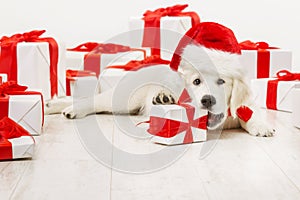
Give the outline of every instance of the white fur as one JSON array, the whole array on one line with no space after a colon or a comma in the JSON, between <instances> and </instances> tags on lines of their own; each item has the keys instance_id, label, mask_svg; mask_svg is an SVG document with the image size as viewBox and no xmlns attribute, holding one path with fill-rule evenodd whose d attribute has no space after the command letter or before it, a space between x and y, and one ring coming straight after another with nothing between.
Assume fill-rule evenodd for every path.
<instances>
[{"instance_id":1,"label":"white fur","mask_svg":"<svg viewBox=\"0 0 300 200\"><path fill-rule=\"evenodd\" d=\"M75 100L73 104L69 101L69 106L63 110L63 114L69 118L80 118L93 113L110 112L108 113L123 114L138 113L148 115L152 104L152 99L161 92L170 94L177 100L184 87L187 87L191 93L193 100L200 108L204 108L200 101L204 95L213 95L216 99L216 104L208 109L211 113L217 114L224 113L224 118L217 124L209 129L228 128L237 128L241 126L249 133L256 136L272 136L274 132L273 128L268 127L259 116L259 112L251 98L250 90L244 75L243 70L238 61L238 55L230 54L225 52L203 48L196 45L189 45L183 50L182 59L177 73L165 66L160 66L150 67L133 72L131 72L113 89L89 98L84 98L79 100ZM236 115L236 110L242 105L249 107L253 112L251 119L247 122L240 120ZM57 112L57 107L61 107L61 102L57 100L48 103L46 107L46 113L50 113ZM194 85L193 81L198 78L202 81L200 85ZM226 82L222 85L217 84L218 79L222 79ZM230 109L232 116L228 116L228 109Z\"/></svg>"}]
</instances>

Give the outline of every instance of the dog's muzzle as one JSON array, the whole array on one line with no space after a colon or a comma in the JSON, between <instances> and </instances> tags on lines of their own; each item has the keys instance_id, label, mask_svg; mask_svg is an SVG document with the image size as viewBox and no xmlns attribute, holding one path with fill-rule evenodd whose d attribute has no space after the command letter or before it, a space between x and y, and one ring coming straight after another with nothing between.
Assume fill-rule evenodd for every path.
<instances>
[{"instance_id":1,"label":"dog's muzzle","mask_svg":"<svg viewBox=\"0 0 300 200\"><path fill-rule=\"evenodd\" d=\"M225 115L224 114L224 113L215 114L210 112L208 112L208 122L207 126L210 128L211 128L215 127L221 123Z\"/></svg>"}]
</instances>

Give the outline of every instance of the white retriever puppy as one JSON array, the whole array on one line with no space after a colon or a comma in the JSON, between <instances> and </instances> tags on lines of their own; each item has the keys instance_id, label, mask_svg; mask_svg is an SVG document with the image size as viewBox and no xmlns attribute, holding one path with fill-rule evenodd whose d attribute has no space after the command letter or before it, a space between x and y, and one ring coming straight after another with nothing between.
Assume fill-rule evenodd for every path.
<instances>
[{"instance_id":1,"label":"white retriever puppy","mask_svg":"<svg viewBox=\"0 0 300 200\"><path fill-rule=\"evenodd\" d=\"M61 112L69 119L86 117L86 115L105 112L117 114L141 114L148 115L153 104L172 104L176 103L184 88L187 88L195 105L199 108L208 110L208 129L225 129L242 127L250 134L256 136L272 136L275 131L271 128L260 118L259 111L255 106L251 96L250 89L245 79L244 70L239 62L240 49L233 33L231 30L219 24L210 22L203 22L189 30L180 42L171 62L170 67L162 65L149 66L136 71L132 71L119 82L115 88L96 95L94 97L74 100L73 106L71 101L54 100L46 104L46 113L54 113Z\"/></svg>"}]
</instances>

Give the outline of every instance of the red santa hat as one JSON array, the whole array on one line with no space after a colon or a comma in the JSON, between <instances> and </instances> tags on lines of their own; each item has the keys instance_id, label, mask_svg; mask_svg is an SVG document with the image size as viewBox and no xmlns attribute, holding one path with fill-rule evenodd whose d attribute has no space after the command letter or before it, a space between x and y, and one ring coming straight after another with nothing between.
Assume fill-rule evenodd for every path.
<instances>
[{"instance_id":1,"label":"red santa hat","mask_svg":"<svg viewBox=\"0 0 300 200\"><path fill-rule=\"evenodd\" d=\"M192 27L185 35L180 41L176 49L171 61L170 66L172 69L177 71L181 63L182 57L188 61L190 57L193 61L193 59L203 59L203 56L209 57L207 56L213 57L218 54L218 59L220 59L220 56L228 60L229 57L235 57L231 55L237 55L241 54L240 48L236 38L233 32L228 28L220 24L212 22L202 22ZM193 48L188 51L190 52L185 52L189 47ZM205 54L202 53L205 52Z\"/></svg>"}]
</instances>

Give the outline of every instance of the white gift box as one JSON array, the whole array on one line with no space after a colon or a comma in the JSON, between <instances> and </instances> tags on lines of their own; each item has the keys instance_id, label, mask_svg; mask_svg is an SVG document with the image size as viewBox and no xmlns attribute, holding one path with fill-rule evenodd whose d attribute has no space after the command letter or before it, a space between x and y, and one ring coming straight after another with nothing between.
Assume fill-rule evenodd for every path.
<instances>
[{"instance_id":1,"label":"white gift box","mask_svg":"<svg viewBox=\"0 0 300 200\"><path fill-rule=\"evenodd\" d=\"M21 136L21 137L10 139L2 139L2 141L0 141L0 160L20 159L21 158L30 158L33 156L35 143L33 137L29 136Z\"/></svg>"},{"instance_id":2,"label":"white gift box","mask_svg":"<svg viewBox=\"0 0 300 200\"><path fill-rule=\"evenodd\" d=\"M122 78L126 76L126 74L130 73L130 71L126 71L122 69L113 69L107 68L109 69L104 69L102 73L100 74L99 78L99 82L100 92L103 92L107 90L112 89L117 86L119 82Z\"/></svg>"},{"instance_id":3,"label":"white gift box","mask_svg":"<svg viewBox=\"0 0 300 200\"><path fill-rule=\"evenodd\" d=\"M300 99L300 85L296 85L294 89L292 91L292 121L293 125L299 128L300 128L300 103L299 105Z\"/></svg>"},{"instance_id":4,"label":"white gift box","mask_svg":"<svg viewBox=\"0 0 300 200\"><path fill-rule=\"evenodd\" d=\"M77 97L87 97L92 96L98 93L99 93L99 91L98 80L96 76L87 76L85 77L72 77L72 81L71 79L69 83L70 85L70 96ZM68 88L68 85L67 86Z\"/></svg>"},{"instance_id":5,"label":"white gift box","mask_svg":"<svg viewBox=\"0 0 300 200\"><path fill-rule=\"evenodd\" d=\"M43 121L43 105L41 97L42 96L37 94L35 95L31 94L29 95L9 95L8 110L8 117L10 118L20 125L32 135L40 135L42 131Z\"/></svg>"},{"instance_id":6,"label":"white gift box","mask_svg":"<svg viewBox=\"0 0 300 200\"><path fill-rule=\"evenodd\" d=\"M123 65L127 63L132 60L143 60L145 55L146 55L148 54L146 53L150 51L146 49L141 49L141 51L136 50L132 51L123 52L111 54L107 54L103 53L101 54L99 66L100 68L99 70L101 74L105 67L112 65ZM67 69L78 70L85 70L84 62L86 53L88 52L86 52L67 51L66 54L66 67Z\"/></svg>"},{"instance_id":7,"label":"white gift box","mask_svg":"<svg viewBox=\"0 0 300 200\"><path fill-rule=\"evenodd\" d=\"M243 50L241 51L240 62L245 70L246 70L246 74L249 79L264 78L268 78L275 77L277 72L278 71L284 69L291 70L292 66L292 53L290 50L278 49L269 49L261 52L256 50ZM260 61L265 59L267 55L263 54L267 51L269 51L269 57L268 61L270 66L266 66L263 61ZM259 61L258 60L258 56L259 58L260 56Z\"/></svg>"},{"instance_id":8,"label":"white gift box","mask_svg":"<svg viewBox=\"0 0 300 200\"><path fill-rule=\"evenodd\" d=\"M18 43L17 47L18 79L18 84L22 85L26 85L31 90L41 91L45 100L51 99L50 69L50 61L49 44L46 42L21 42L23 43ZM59 53L57 70L58 82L58 96L65 96L65 47L62 43L59 46Z\"/></svg>"},{"instance_id":9,"label":"white gift box","mask_svg":"<svg viewBox=\"0 0 300 200\"><path fill-rule=\"evenodd\" d=\"M195 142L206 141L207 137L207 132L206 128L207 120L207 110L200 110L195 108L194 116L188 116L187 108L180 105L154 105L150 112L150 122L148 132L153 135L151 141L162 144L169 145L182 144ZM196 119L200 120L202 124L201 127L196 126L194 123ZM192 135L188 136L188 131L189 127ZM176 127L179 121L180 125Z\"/></svg>"},{"instance_id":10,"label":"white gift box","mask_svg":"<svg viewBox=\"0 0 300 200\"><path fill-rule=\"evenodd\" d=\"M169 17L167 16L160 19L160 42L161 58L167 60L171 60L174 52L180 40L185 34L192 26L191 18L187 16L175 17ZM143 42L145 21L140 17L131 17L129 22L130 38L130 46L142 46Z\"/></svg>"},{"instance_id":11,"label":"white gift box","mask_svg":"<svg viewBox=\"0 0 300 200\"><path fill-rule=\"evenodd\" d=\"M292 112L292 104L293 98L292 91L296 86L300 86L300 82L298 81L279 81L278 83L277 90L277 94L276 99L273 99L276 103L277 110L283 111ZM273 78L269 78L271 79L255 79L251 80L251 85L254 96L254 99L258 106L265 108L268 108L267 100L268 88L268 81L273 80L277 80Z\"/></svg>"}]
</instances>

